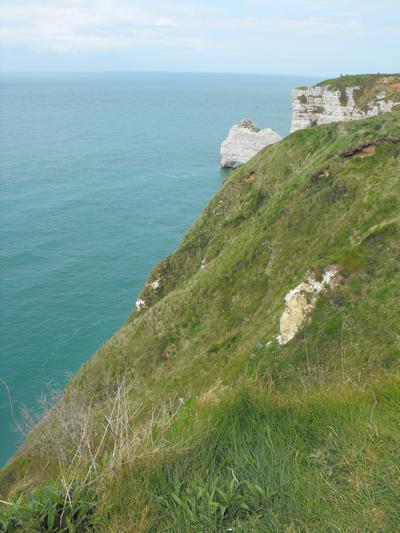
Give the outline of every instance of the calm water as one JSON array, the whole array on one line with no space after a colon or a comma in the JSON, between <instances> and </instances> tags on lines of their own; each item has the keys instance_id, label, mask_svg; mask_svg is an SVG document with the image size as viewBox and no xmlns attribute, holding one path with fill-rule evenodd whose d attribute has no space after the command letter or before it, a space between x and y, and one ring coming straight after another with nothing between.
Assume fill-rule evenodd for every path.
<instances>
[{"instance_id":1,"label":"calm water","mask_svg":"<svg viewBox=\"0 0 400 533\"><path fill-rule=\"evenodd\" d=\"M246 75L126 73L114 74L2 75L0 128L1 142L1 356L0 377L8 384L16 412L23 403L33 408L44 383L51 381L63 388L67 381L66 372L75 372L126 320L152 267L176 249L180 240L210 198L220 187L226 172L220 170L220 144L233 124L246 117L252 119L259 128L271 127L284 137L289 133L291 118L291 87L317 83L317 78ZM12 456L20 439L14 429L5 387L0 383L0 467Z\"/></svg>"}]
</instances>

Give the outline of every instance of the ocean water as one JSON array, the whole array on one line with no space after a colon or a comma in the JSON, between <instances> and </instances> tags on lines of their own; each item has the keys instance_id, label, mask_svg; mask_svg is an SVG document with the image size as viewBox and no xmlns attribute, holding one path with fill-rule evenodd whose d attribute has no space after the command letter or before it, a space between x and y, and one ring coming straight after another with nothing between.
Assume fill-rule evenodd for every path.
<instances>
[{"instance_id":1,"label":"ocean water","mask_svg":"<svg viewBox=\"0 0 400 533\"><path fill-rule=\"evenodd\" d=\"M0 305L0 377L9 387L16 417L22 404L34 410L45 382L64 388L68 379L66 372L76 373L80 367L126 320L152 267L176 249L182 237L223 181L227 171L220 170L220 145L232 125L244 118L251 118L259 128L273 127L282 137L289 133L291 118L291 87L316 84L317 78L250 75L157 73L112 73L106 74L4 74L0 81L1 204L0 223L1 296ZM21 437L15 430L6 389L0 381L0 467L13 455Z\"/></svg>"}]
</instances>

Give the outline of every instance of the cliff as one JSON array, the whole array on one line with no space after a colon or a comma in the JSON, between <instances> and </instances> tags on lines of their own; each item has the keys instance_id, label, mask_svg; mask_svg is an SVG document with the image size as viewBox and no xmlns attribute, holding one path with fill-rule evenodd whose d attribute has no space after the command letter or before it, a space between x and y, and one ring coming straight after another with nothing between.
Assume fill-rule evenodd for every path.
<instances>
[{"instance_id":1,"label":"cliff","mask_svg":"<svg viewBox=\"0 0 400 533\"><path fill-rule=\"evenodd\" d=\"M70 382L57 409L53 409L28 438L25 450L0 472L0 492L3 500L14 486L26 491L66 474L98 487L99 517L108 517L101 531L221 531L231 529L259 532L300 531L305 523L310 533L328 530L331 524L343 531L369 530L371 522L382 531L396 531L398 519L399 420L400 226L400 108L393 105L392 112L362 120L327 124L297 131L229 173L218 193L209 201L174 253L153 268L129 318L117 333L102 346ZM331 91L340 90L341 79L328 82ZM353 99L362 110L362 95L353 91Z\"/></svg>"},{"instance_id":2,"label":"cliff","mask_svg":"<svg viewBox=\"0 0 400 533\"><path fill-rule=\"evenodd\" d=\"M335 122L355 120L380 115L393 109L400 104L400 75L377 75L346 76L333 80L328 80L310 88L298 88L292 90L292 106L293 112L291 128L291 133L295 131L313 126Z\"/></svg>"},{"instance_id":3,"label":"cliff","mask_svg":"<svg viewBox=\"0 0 400 533\"><path fill-rule=\"evenodd\" d=\"M221 164L221 168L230 168L237 164L242 164L246 163L257 153L263 148L267 146L275 143L281 140L280 135L270 128L259 130L250 119L244 119L232 127L229 132L227 139L222 142L220 152L222 157Z\"/></svg>"}]
</instances>

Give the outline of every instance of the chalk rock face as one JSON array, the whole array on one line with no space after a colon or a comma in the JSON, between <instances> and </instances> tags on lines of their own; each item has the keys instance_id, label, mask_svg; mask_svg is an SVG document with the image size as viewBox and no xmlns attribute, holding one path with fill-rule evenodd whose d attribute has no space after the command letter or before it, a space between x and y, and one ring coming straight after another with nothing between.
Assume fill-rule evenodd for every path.
<instances>
[{"instance_id":1,"label":"chalk rock face","mask_svg":"<svg viewBox=\"0 0 400 533\"><path fill-rule=\"evenodd\" d=\"M221 164L221 168L230 168L236 164L243 164L247 162L264 147L277 142L281 140L281 136L273 130L269 128L261 130L258 129L250 119L244 119L232 127L229 132L227 139L222 142L220 152L222 157Z\"/></svg>"},{"instance_id":2,"label":"chalk rock face","mask_svg":"<svg viewBox=\"0 0 400 533\"><path fill-rule=\"evenodd\" d=\"M393 106L399 104L389 99L383 100L390 94L390 90L385 90L374 96L368 103L366 107L362 110L357 106L354 97L354 91L360 90L358 86L346 87L345 92L341 94L340 90L331 90L329 85L318 85L307 89L301 88L292 90L292 105L293 113L290 133L316 125L325 124L333 122L356 120L382 114L392 110Z\"/></svg>"},{"instance_id":3,"label":"chalk rock face","mask_svg":"<svg viewBox=\"0 0 400 533\"><path fill-rule=\"evenodd\" d=\"M288 293L285 297L285 309L280 320L280 334L277 339L280 344L287 344L303 326L308 315L315 306L318 294L328 286L332 288L337 285L337 279L338 269L337 265L332 265L325 270L321 281L317 281L313 272L308 271L303 282Z\"/></svg>"}]
</instances>

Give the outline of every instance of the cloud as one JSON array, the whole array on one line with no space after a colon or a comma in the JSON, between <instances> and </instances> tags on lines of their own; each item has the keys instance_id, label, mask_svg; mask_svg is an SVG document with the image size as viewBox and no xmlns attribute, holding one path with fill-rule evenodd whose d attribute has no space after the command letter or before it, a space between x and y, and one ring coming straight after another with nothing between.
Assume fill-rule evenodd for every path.
<instances>
[{"instance_id":1,"label":"cloud","mask_svg":"<svg viewBox=\"0 0 400 533\"><path fill-rule=\"evenodd\" d=\"M290 20L290 19L281 21L275 25L269 27L270 30L275 31L287 31L300 30L314 33L323 34L329 32L346 32L357 29L361 27L361 23L358 19L341 22L334 22L328 18L310 17L305 19Z\"/></svg>"},{"instance_id":2,"label":"cloud","mask_svg":"<svg viewBox=\"0 0 400 533\"><path fill-rule=\"evenodd\" d=\"M171 9L178 12L194 12L194 8L189 6L172 4L163 4L163 7L166 8Z\"/></svg>"},{"instance_id":3,"label":"cloud","mask_svg":"<svg viewBox=\"0 0 400 533\"><path fill-rule=\"evenodd\" d=\"M3 4L3 19L7 22L18 22L37 26L50 24L65 28L80 27L89 27L99 25L109 25L118 22L125 21L141 23L154 19L154 13L149 13L137 2L133 2L128 5L123 1L100 0L96 3L92 0L76 0L67 2L63 0L46 0L18 2L18 0L13 2L7 1Z\"/></svg>"},{"instance_id":4,"label":"cloud","mask_svg":"<svg viewBox=\"0 0 400 533\"><path fill-rule=\"evenodd\" d=\"M309 0L244 0L244 2L248 4L290 6L297 6L308 9L317 10L323 10L331 12L343 11L344 10L353 9L381 11L383 9L387 9L391 8L398 9L398 0L381 0L379 3L375 0Z\"/></svg>"},{"instance_id":5,"label":"cloud","mask_svg":"<svg viewBox=\"0 0 400 533\"><path fill-rule=\"evenodd\" d=\"M169 19L164 18L160 18L156 23L156 25L161 26L173 26L178 27L178 24L175 23L170 21Z\"/></svg>"},{"instance_id":6,"label":"cloud","mask_svg":"<svg viewBox=\"0 0 400 533\"><path fill-rule=\"evenodd\" d=\"M66 2L65 0L26 0L22 2L8 0L3 7L3 22L0 34L3 44L16 45L23 45L35 50L51 50L62 52L88 50L126 49L140 43L170 43L187 47L189 42L196 42L198 47L199 39L190 39L181 40L165 33L165 27L179 27L179 24L168 17L168 11L158 6L149 8L141 1L112 0L74 0Z\"/></svg>"},{"instance_id":7,"label":"cloud","mask_svg":"<svg viewBox=\"0 0 400 533\"><path fill-rule=\"evenodd\" d=\"M3 53L11 47L20 47L28 51L55 51L59 53L99 52L129 50L139 45L159 45L162 51L177 49L188 54L198 50L238 57L254 57L263 52L263 62L278 51L285 54L290 49L295 56L301 50L336 48L342 41L358 43L363 42L375 55L398 42L398 0L380 0L381 11L372 11L377 4L371 0L266 0L219 0L217 4L211 0L199 0L188 2L176 0L2 0L3 23L0 30L0 38L3 44ZM383 10L383 5L391 5L393 9Z\"/></svg>"},{"instance_id":8,"label":"cloud","mask_svg":"<svg viewBox=\"0 0 400 533\"><path fill-rule=\"evenodd\" d=\"M277 14L267 18L255 17L239 18L219 21L220 27L229 27L236 31L246 27L251 28L252 36L267 34L281 34L286 36L289 31L293 37L300 34L308 37L314 35L332 33L340 34L346 31L349 35L362 29L367 30L362 21L356 18L338 21L331 17L318 17L314 16L305 18L290 18Z\"/></svg>"}]
</instances>

